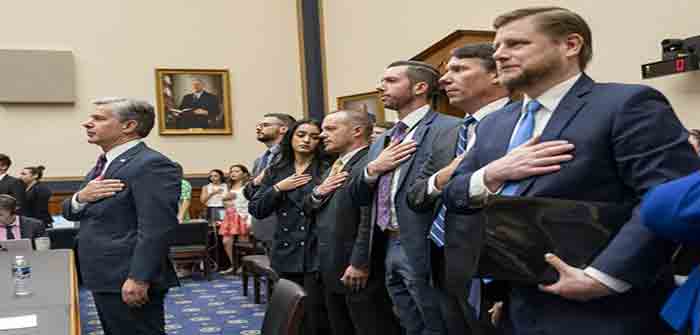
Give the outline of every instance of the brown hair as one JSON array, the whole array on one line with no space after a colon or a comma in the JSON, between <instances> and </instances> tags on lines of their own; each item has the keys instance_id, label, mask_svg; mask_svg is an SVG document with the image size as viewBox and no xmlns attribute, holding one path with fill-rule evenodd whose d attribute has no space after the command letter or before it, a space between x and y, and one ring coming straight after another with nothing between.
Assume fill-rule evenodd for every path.
<instances>
[{"instance_id":1,"label":"brown hair","mask_svg":"<svg viewBox=\"0 0 700 335\"><path fill-rule=\"evenodd\" d=\"M493 27L497 29L507 24L520 19L532 16L536 25L538 30L554 39L564 38L570 34L579 34L583 39L583 43L578 59L581 70L584 70L592 58L593 54L592 41L592 34L590 28L584 19L577 14L567 9L559 7L528 7L514 10L499 16L494 20Z\"/></svg>"},{"instance_id":2,"label":"brown hair","mask_svg":"<svg viewBox=\"0 0 700 335\"><path fill-rule=\"evenodd\" d=\"M43 178L43 173L45 169L45 167L40 165L40 166L25 167L24 169L28 170L32 175L37 177L37 180L41 180L42 176Z\"/></svg>"},{"instance_id":3,"label":"brown hair","mask_svg":"<svg viewBox=\"0 0 700 335\"><path fill-rule=\"evenodd\" d=\"M440 77L439 71L429 64L424 62L408 60L410 61L397 61L390 64L387 68L403 66L407 67L405 72L412 86L420 82L425 82L428 87L426 92L426 96L428 100L432 99L439 91L438 81Z\"/></svg>"}]
</instances>

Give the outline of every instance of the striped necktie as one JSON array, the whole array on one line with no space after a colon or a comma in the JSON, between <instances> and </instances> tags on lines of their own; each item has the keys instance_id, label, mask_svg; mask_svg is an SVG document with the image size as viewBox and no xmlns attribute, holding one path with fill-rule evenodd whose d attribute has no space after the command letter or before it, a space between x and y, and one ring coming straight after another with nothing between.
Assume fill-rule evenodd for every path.
<instances>
[{"instance_id":1,"label":"striped necktie","mask_svg":"<svg viewBox=\"0 0 700 335\"><path fill-rule=\"evenodd\" d=\"M447 209L445 204L443 204L433 222L428 237L439 247L443 247L445 243L445 229L444 231L445 223L445 216ZM470 115L464 119L459 131L459 135L455 152L455 157L465 153L469 141L468 130L470 125L476 122L475 118Z\"/></svg>"},{"instance_id":2,"label":"striped necktie","mask_svg":"<svg viewBox=\"0 0 700 335\"><path fill-rule=\"evenodd\" d=\"M526 107L526 111L515 134L511 140L508 149L509 152L519 146L531 139L533 135L535 126L535 121L534 114L541 108L541 104L537 100L533 100L529 101ZM500 194L506 196L511 196L516 195L521 181L510 181L505 184Z\"/></svg>"},{"instance_id":3,"label":"striped necktie","mask_svg":"<svg viewBox=\"0 0 700 335\"><path fill-rule=\"evenodd\" d=\"M377 225L383 230L390 226L391 220L391 208L392 204L391 187L395 169L379 177L377 190L376 209ZM403 122L397 122L392 131L391 141L394 142L396 141L401 142L406 135L406 131L409 127Z\"/></svg>"}]
</instances>

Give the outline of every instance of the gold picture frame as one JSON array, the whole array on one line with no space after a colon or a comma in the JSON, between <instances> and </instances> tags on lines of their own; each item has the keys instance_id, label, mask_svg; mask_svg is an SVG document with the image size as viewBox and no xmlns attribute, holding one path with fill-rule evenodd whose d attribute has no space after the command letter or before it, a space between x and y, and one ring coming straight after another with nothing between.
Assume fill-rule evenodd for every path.
<instances>
[{"instance_id":1,"label":"gold picture frame","mask_svg":"<svg viewBox=\"0 0 700 335\"><path fill-rule=\"evenodd\" d=\"M363 110L374 116L375 122L385 122L385 112L383 104L381 100L381 94L377 91L372 91L363 93L337 97L337 109Z\"/></svg>"},{"instance_id":2,"label":"gold picture frame","mask_svg":"<svg viewBox=\"0 0 700 335\"><path fill-rule=\"evenodd\" d=\"M229 69L185 69L159 68L155 70L158 124L160 135L232 135L232 113L230 99L230 88Z\"/></svg>"}]
</instances>

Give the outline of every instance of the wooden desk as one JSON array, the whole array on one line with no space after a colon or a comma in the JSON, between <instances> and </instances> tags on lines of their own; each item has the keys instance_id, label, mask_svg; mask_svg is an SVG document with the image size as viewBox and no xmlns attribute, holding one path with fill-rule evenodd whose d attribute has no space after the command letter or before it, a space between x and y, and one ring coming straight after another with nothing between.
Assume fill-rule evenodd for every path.
<instances>
[{"instance_id":1,"label":"wooden desk","mask_svg":"<svg viewBox=\"0 0 700 335\"><path fill-rule=\"evenodd\" d=\"M74 264L73 250L52 250L24 254L32 267L31 295L22 297L14 297L11 267L15 254L9 253L0 253L0 317L9 317L33 314L37 315L38 327L34 328L8 331L3 331L1 335L22 335L26 334L51 335L80 335L79 295L76 270Z\"/></svg>"}]
</instances>

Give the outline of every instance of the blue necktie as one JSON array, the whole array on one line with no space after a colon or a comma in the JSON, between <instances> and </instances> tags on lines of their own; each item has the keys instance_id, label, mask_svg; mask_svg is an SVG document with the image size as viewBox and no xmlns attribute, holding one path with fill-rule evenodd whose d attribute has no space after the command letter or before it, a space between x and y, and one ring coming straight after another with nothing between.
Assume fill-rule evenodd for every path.
<instances>
[{"instance_id":1,"label":"blue necktie","mask_svg":"<svg viewBox=\"0 0 700 335\"><path fill-rule=\"evenodd\" d=\"M272 154L272 153L269 148L268 150L266 150L261 159L260 170L261 171L266 168L268 167L270 158Z\"/></svg>"},{"instance_id":2,"label":"blue necktie","mask_svg":"<svg viewBox=\"0 0 700 335\"><path fill-rule=\"evenodd\" d=\"M530 100L527 105L525 113L516 132L513 137L508 147L508 152L521 145L531 139L533 135L535 126L535 121L534 114L541 108L541 104L536 100ZM505 184L500 194L506 196L512 196L516 194L520 183L519 181L512 181Z\"/></svg>"},{"instance_id":3,"label":"blue necktie","mask_svg":"<svg viewBox=\"0 0 700 335\"><path fill-rule=\"evenodd\" d=\"M428 237L439 247L443 247L445 243L444 234L445 236L444 226L445 216L447 209L445 204L443 204L440 209L431 226L430 232ZM468 130L469 125L476 122L475 118L470 115L465 117L459 131L459 136L455 152L455 157L463 154L466 150L469 141Z\"/></svg>"}]
</instances>

